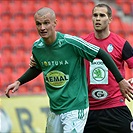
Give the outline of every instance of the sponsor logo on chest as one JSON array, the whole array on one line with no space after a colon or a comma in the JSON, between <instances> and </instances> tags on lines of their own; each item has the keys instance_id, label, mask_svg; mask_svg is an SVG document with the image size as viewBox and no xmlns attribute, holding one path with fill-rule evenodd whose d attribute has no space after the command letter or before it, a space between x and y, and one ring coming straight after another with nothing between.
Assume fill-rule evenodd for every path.
<instances>
[{"instance_id":1,"label":"sponsor logo on chest","mask_svg":"<svg viewBox=\"0 0 133 133\"><path fill-rule=\"evenodd\" d=\"M64 65L68 65L69 64L67 60L63 60L65 61L45 61L41 62L43 66L55 66Z\"/></svg>"},{"instance_id":2,"label":"sponsor logo on chest","mask_svg":"<svg viewBox=\"0 0 133 133\"><path fill-rule=\"evenodd\" d=\"M64 86L69 80L69 75L67 75L60 71L56 70L52 71L50 71L46 76L46 82L51 86L55 88L59 88Z\"/></svg>"},{"instance_id":3,"label":"sponsor logo on chest","mask_svg":"<svg viewBox=\"0 0 133 133\"><path fill-rule=\"evenodd\" d=\"M100 100L105 99L108 95L107 91L106 91L102 89L96 89L92 91L92 97L95 99Z\"/></svg>"}]
</instances>

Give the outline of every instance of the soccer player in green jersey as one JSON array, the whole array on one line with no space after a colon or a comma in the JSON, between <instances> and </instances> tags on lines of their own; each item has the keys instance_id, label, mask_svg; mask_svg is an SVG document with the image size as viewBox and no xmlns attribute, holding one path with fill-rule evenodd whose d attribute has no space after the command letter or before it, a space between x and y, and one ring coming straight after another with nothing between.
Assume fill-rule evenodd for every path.
<instances>
[{"instance_id":1,"label":"soccer player in green jersey","mask_svg":"<svg viewBox=\"0 0 133 133\"><path fill-rule=\"evenodd\" d=\"M10 91L14 92L18 90L19 86L33 79L38 76L42 71L43 73L46 90L50 100L50 111L47 122L46 133L82 133L87 119L89 109L88 96L88 89L86 79L86 74L84 63L84 59L87 59L88 61L92 61L96 58L100 58L110 70L119 84L122 92L125 97L127 97L127 93L131 97L131 92L132 86L124 79L119 72L115 64L111 58L108 54L98 47L92 44L88 43L82 39L77 37L66 34L59 33L55 29L57 23L56 16L53 10L49 8L45 7L40 9L35 13L34 17L36 25L38 32L41 37L34 42L32 50L33 57L36 63L36 66L28 69L19 79L7 87L5 91L6 96L10 97L9 93Z\"/></svg>"}]
</instances>

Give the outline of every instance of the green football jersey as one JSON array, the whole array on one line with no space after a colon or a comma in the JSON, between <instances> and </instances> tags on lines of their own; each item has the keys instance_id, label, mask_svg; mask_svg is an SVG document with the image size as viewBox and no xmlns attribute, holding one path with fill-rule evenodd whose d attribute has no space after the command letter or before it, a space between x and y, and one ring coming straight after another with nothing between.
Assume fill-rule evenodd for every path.
<instances>
[{"instance_id":1,"label":"green football jersey","mask_svg":"<svg viewBox=\"0 0 133 133\"><path fill-rule=\"evenodd\" d=\"M89 106L88 99L88 90L86 78L86 74L84 62L84 58L90 61L94 61L93 60L96 56L100 48L96 46L86 42L82 39L75 36L72 36L67 34L63 34L59 32L57 32L57 37L54 43L50 45L46 45L44 40L41 38L36 41L35 42L33 46L32 52L35 60L37 64L37 68L42 70L44 78L46 90L49 97L50 103L50 110L57 114L64 113L72 110L83 109L87 108Z\"/></svg>"}]
</instances>

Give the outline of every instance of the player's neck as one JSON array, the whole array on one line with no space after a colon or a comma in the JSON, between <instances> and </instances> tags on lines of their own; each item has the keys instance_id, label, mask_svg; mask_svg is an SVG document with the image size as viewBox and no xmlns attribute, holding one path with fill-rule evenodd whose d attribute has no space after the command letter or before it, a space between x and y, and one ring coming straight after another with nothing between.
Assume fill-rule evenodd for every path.
<instances>
[{"instance_id":1,"label":"player's neck","mask_svg":"<svg viewBox=\"0 0 133 133\"><path fill-rule=\"evenodd\" d=\"M54 43L56 39L56 33L57 35L56 31L54 32L53 33L49 38L45 39L44 40L47 45L50 45Z\"/></svg>"},{"instance_id":2,"label":"player's neck","mask_svg":"<svg viewBox=\"0 0 133 133\"><path fill-rule=\"evenodd\" d=\"M110 34L110 31L108 30L104 31L95 31L95 37L98 39L103 39L107 38Z\"/></svg>"}]
</instances>

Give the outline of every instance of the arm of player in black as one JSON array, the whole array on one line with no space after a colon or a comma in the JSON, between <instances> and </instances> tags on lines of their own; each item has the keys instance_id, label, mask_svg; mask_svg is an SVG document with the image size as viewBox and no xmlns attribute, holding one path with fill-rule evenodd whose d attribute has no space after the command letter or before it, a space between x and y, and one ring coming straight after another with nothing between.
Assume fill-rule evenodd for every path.
<instances>
[{"instance_id":1,"label":"arm of player in black","mask_svg":"<svg viewBox=\"0 0 133 133\"><path fill-rule=\"evenodd\" d=\"M132 100L133 98L133 86L132 88L131 84L127 83L129 82L125 80L120 73L115 63L109 54L104 51L105 50L100 49L97 55L97 59L98 58L102 59L103 62L110 71L111 71L119 85L121 93L122 93L123 97L127 99L129 102L131 97Z\"/></svg>"},{"instance_id":2,"label":"arm of player in black","mask_svg":"<svg viewBox=\"0 0 133 133\"><path fill-rule=\"evenodd\" d=\"M31 68L30 68L17 80L13 83L9 85L8 86L5 91L5 95L9 98L10 98L10 91L12 91L12 93L13 93L18 90L19 86L37 77L42 71L38 69L35 68L37 67L33 67Z\"/></svg>"},{"instance_id":3,"label":"arm of player in black","mask_svg":"<svg viewBox=\"0 0 133 133\"><path fill-rule=\"evenodd\" d=\"M21 85L32 80L38 76L42 71L38 69L35 67L31 67L17 80L20 82L20 86Z\"/></svg>"},{"instance_id":4,"label":"arm of player in black","mask_svg":"<svg viewBox=\"0 0 133 133\"><path fill-rule=\"evenodd\" d=\"M100 58L109 70L111 71L115 78L118 83L123 79L123 78L118 69L115 63L111 57L108 53L101 49L100 49L97 55L97 58Z\"/></svg>"}]
</instances>

